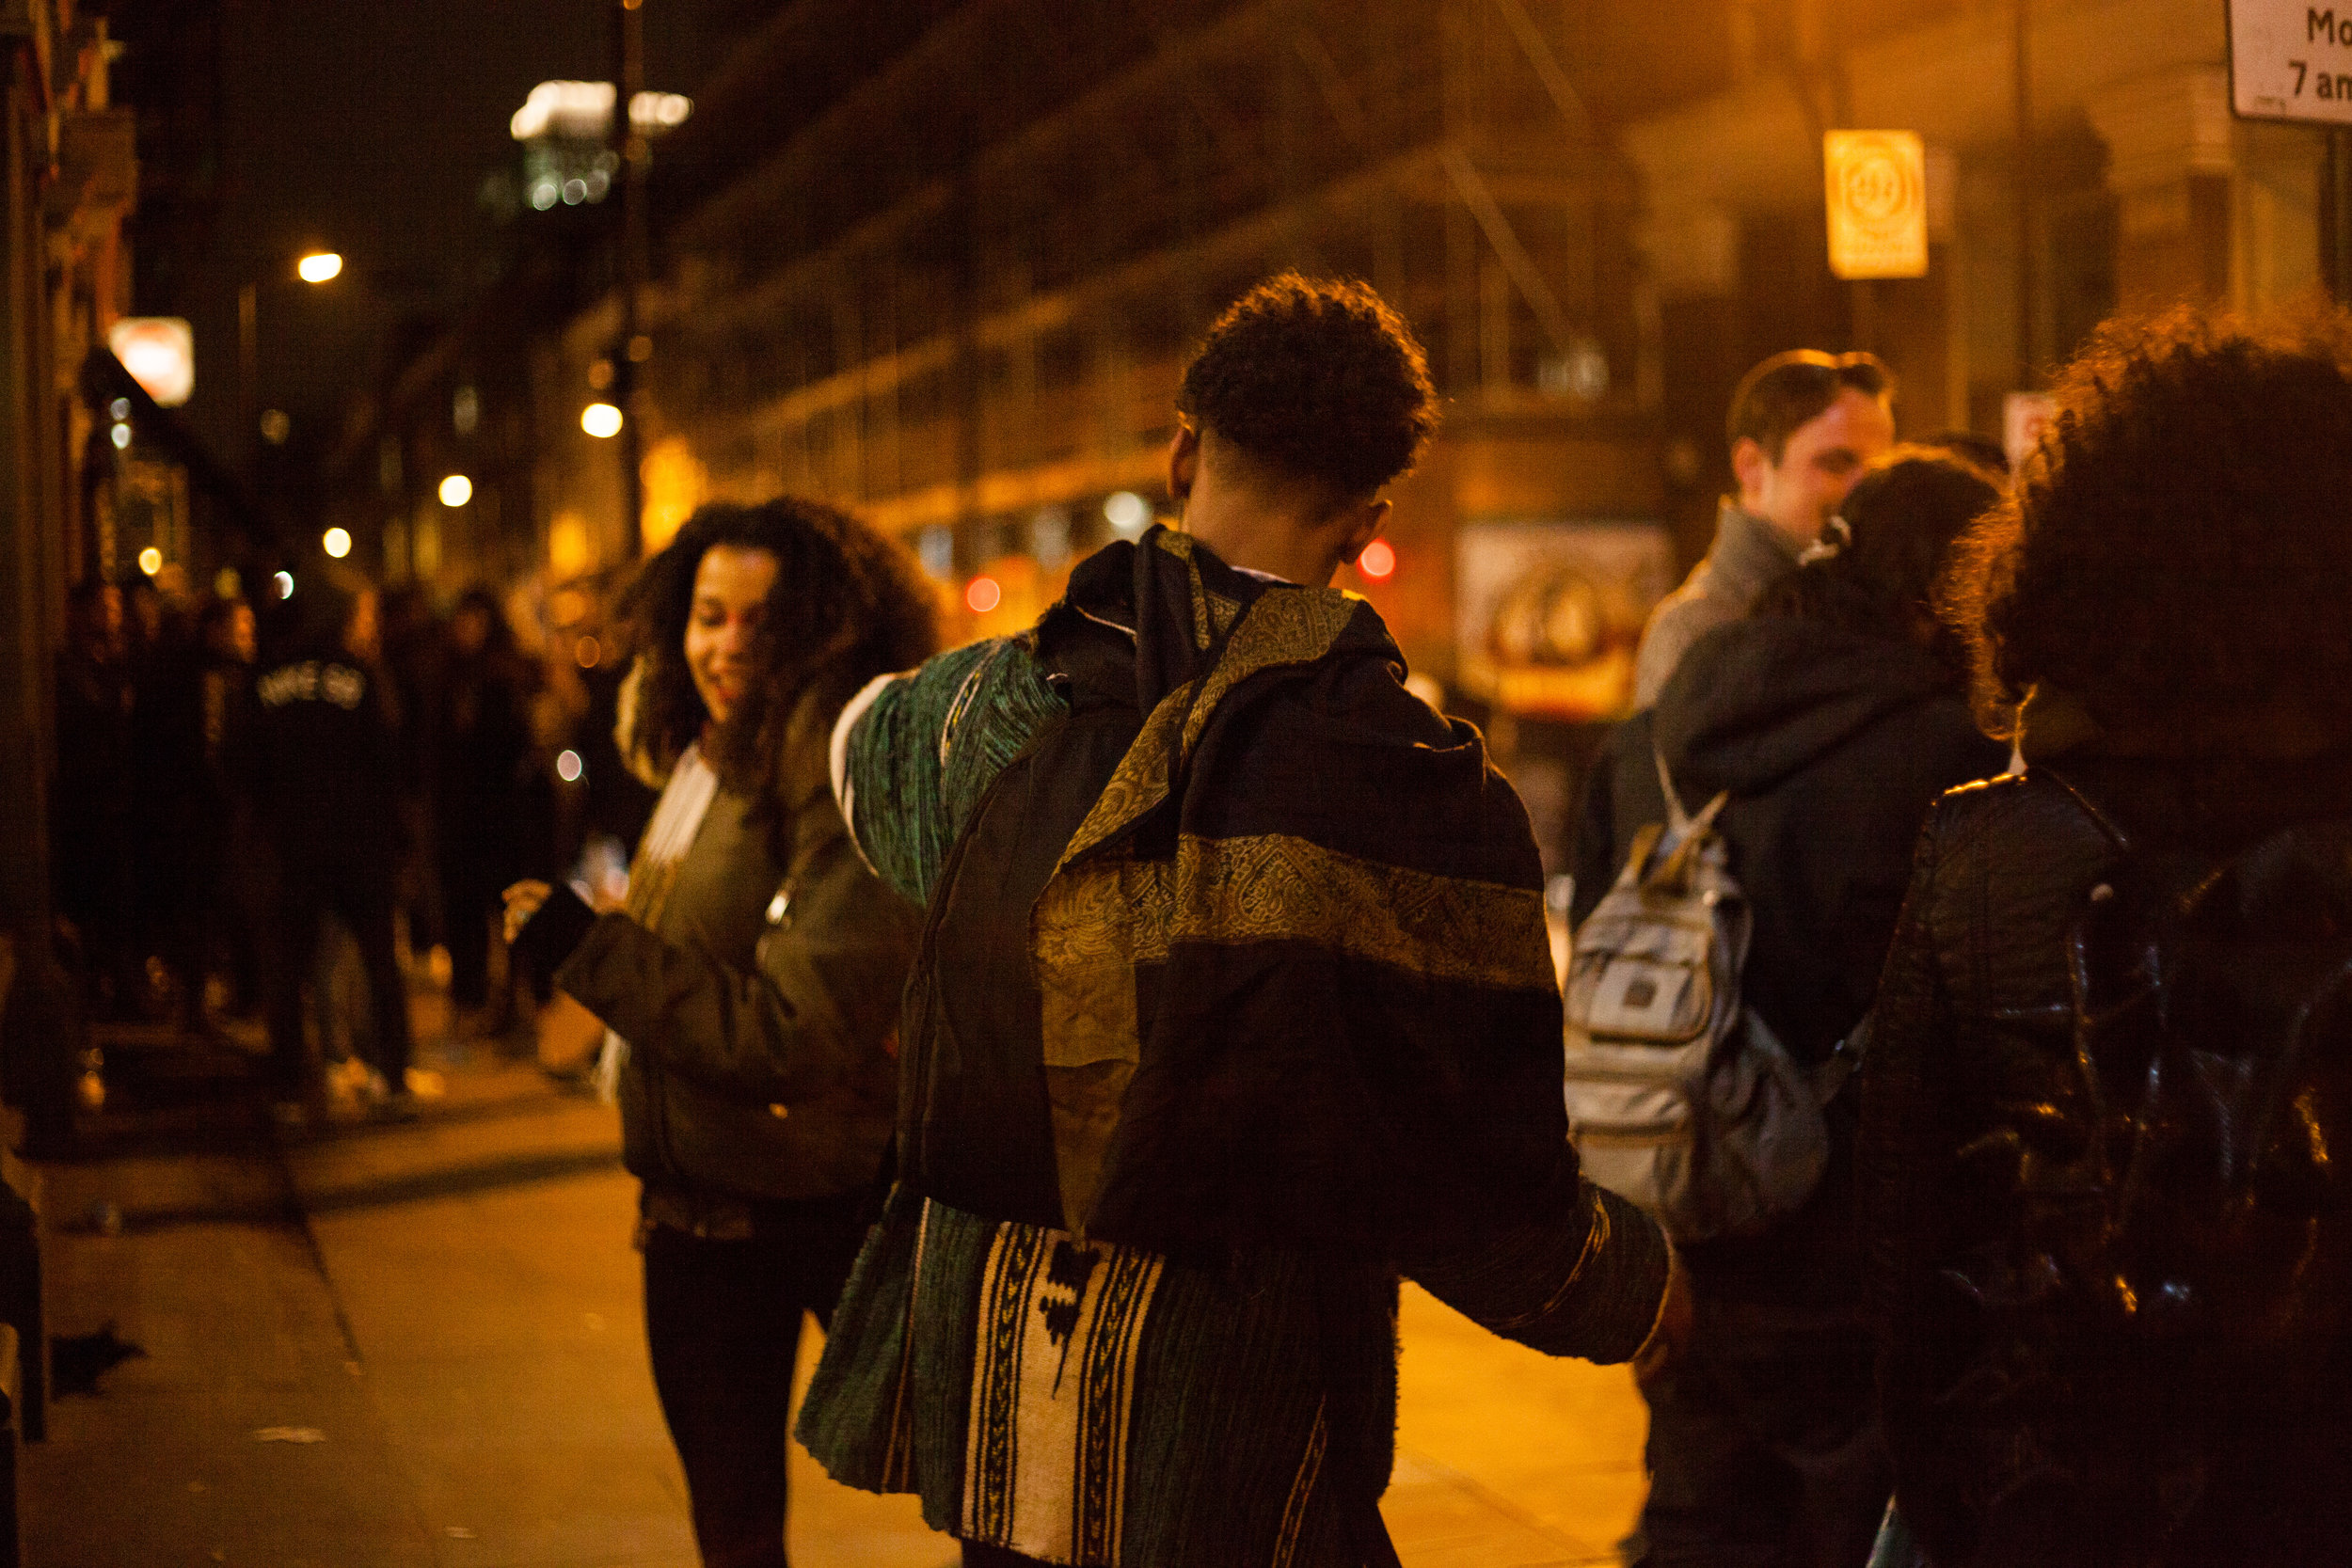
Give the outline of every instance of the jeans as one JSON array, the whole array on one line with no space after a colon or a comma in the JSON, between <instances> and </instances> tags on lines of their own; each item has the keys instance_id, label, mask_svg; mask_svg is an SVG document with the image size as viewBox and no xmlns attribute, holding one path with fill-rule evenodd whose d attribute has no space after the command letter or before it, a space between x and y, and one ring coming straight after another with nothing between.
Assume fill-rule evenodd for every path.
<instances>
[{"instance_id":1,"label":"jeans","mask_svg":"<svg viewBox=\"0 0 2352 1568\"><path fill-rule=\"evenodd\" d=\"M644 1246L645 1316L651 1363L660 1403L688 1481L692 1523L705 1568L787 1568L784 1536L792 1380L804 1311L829 1320L861 1243L867 1215L866 1194L797 1204L772 1226L748 1240L707 1240L664 1225L650 1226Z\"/></svg>"},{"instance_id":2,"label":"jeans","mask_svg":"<svg viewBox=\"0 0 2352 1568\"><path fill-rule=\"evenodd\" d=\"M1631 1560L1645 1568L1866 1568L1892 1490L1892 1465L1875 1416L1872 1344L1866 1331L1853 1323L1808 1322L1786 1309L1708 1300L1701 1286L1690 1346L1643 1388L1652 1412L1646 1456L1653 1481L1641 1523L1643 1548Z\"/></svg>"},{"instance_id":3,"label":"jeans","mask_svg":"<svg viewBox=\"0 0 2352 1568\"><path fill-rule=\"evenodd\" d=\"M314 1081L302 1029L302 981L310 974L324 918L330 911L340 916L354 936L367 976L376 1052L375 1066L394 1092L402 1091L411 1058L406 986L398 965L394 942L392 886L389 870L364 866L288 866L277 891L267 1017L274 1075L281 1094L302 1094Z\"/></svg>"}]
</instances>

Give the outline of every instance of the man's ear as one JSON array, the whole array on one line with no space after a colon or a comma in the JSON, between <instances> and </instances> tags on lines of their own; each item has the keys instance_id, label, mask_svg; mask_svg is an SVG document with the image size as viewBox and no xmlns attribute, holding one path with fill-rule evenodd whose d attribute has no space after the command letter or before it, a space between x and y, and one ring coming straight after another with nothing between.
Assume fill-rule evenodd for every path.
<instances>
[{"instance_id":1,"label":"man's ear","mask_svg":"<svg viewBox=\"0 0 2352 1568\"><path fill-rule=\"evenodd\" d=\"M1743 504L1761 494L1774 466L1760 443L1752 437L1742 436L1734 443L1730 454L1734 477Z\"/></svg>"},{"instance_id":2,"label":"man's ear","mask_svg":"<svg viewBox=\"0 0 2352 1568\"><path fill-rule=\"evenodd\" d=\"M1180 510L1188 499L1198 476L1200 457L1200 440L1197 429L1186 421L1180 420L1167 455L1167 488L1171 500Z\"/></svg>"},{"instance_id":3,"label":"man's ear","mask_svg":"<svg viewBox=\"0 0 2352 1568\"><path fill-rule=\"evenodd\" d=\"M1391 500L1383 498L1348 508L1343 516L1345 530L1339 560L1342 564L1353 564L1366 546L1383 531L1391 511Z\"/></svg>"}]
</instances>

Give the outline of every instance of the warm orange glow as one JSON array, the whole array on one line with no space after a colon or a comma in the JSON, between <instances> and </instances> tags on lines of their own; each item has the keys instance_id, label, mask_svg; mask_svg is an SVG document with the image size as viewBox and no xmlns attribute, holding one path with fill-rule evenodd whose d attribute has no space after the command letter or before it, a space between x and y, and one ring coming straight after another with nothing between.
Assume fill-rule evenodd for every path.
<instances>
[{"instance_id":1,"label":"warm orange glow","mask_svg":"<svg viewBox=\"0 0 2352 1568\"><path fill-rule=\"evenodd\" d=\"M1358 559L1357 565L1359 572L1368 579L1376 581L1388 579L1396 570L1397 559L1393 547L1385 541L1376 539L1365 546Z\"/></svg>"},{"instance_id":2,"label":"warm orange glow","mask_svg":"<svg viewBox=\"0 0 2352 1568\"><path fill-rule=\"evenodd\" d=\"M580 575L596 564L596 554L586 516L577 511L565 510L559 513L550 520L548 536L548 556L552 576L560 581ZM584 611L584 604L582 609L570 616L569 620L576 622ZM559 616L559 625L570 624Z\"/></svg>"},{"instance_id":3,"label":"warm orange glow","mask_svg":"<svg viewBox=\"0 0 2352 1568\"><path fill-rule=\"evenodd\" d=\"M303 256L297 263L297 273L304 281L315 284L328 281L339 276L343 266L342 255L331 252L317 252Z\"/></svg>"},{"instance_id":4,"label":"warm orange glow","mask_svg":"<svg viewBox=\"0 0 2352 1568\"><path fill-rule=\"evenodd\" d=\"M640 532L647 553L664 546L684 522L707 496L708 473L684 436L671 436L655 444L640 465L644 499Z\"/></svg>"},{"instance_id":5,"label":"warm orange glow","mask_svg":"<svg viewBox=\"0 0 2352 1568\"><path fill-rule=\"evenodd\" d=\"M984 575L973 578L966 588L965 602L975 614L985 614L994 610L1002 600L1003 595L1001 586L993 578Z\"/></svg>"}]
</instances>

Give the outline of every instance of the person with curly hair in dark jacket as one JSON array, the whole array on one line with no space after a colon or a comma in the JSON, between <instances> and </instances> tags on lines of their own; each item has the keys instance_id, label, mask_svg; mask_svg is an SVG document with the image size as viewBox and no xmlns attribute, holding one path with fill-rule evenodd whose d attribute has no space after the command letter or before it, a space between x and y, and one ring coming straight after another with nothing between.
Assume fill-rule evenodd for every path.
<instances>
[{"instance_id":1,"label":"person with curly hair in dark jacket","mask_svg":"<svg viewBox=\"0 0 2352 1568\"><path fill-rule=\"evenodd\" d=\"M827 735L847 696L878 673L917 663L936 647L931 594L908 553L855 518L811 501L785 498L755 506L706 505L644 569L623 600L641 648L622 718L621 751L664 788L631 866L626 908L596 914L571 890L526 880L506 891L507 930L518 955L607 1026L599 1076L620 1100L626 1165L642 1180L639 1239L644 1260L646 1328L658 1392L687 1477L697 1544L709 1568L784 1568L789 1401L803 1314L830 1318L877 1198L897 1100L893 1030L919 914L870 873L851 844L827 790Z\"/></svg>"},{"instance_id":2,"label":"person with curly hair in dark jacket","mask_svg":"<svg viewBox=\"0 0 2352 1568\"><path fill-rule=\"evenodd\" d=\"M2104 326L2056 387L2057 415L2009 498L1966 540L1947 608L1972 647L1979 712L2018 744L2022 770L1947 794L1930 815L1883 980L1864 1080L1857 1190L1899 1512L1933 1568L2176 1568L2335 1562L2352 1548L2352 1389L2340 1307L2351 1264L2328 1154L2351 1134L2336 1098L2313 1090L2286 1108L2299 1168L2318 1174L2293 1219L2261 1220L2278 1194L2260 1181L2244 1206L2202 1206L2249 1161L2273 1161L2245 1046L2265 1015L2186 1013L2170 935L2110 947L2104 933L2128 910L2169 932L2250 848L2352 816L2352 318L2251 324L2186 313ZM2224 1270L2141 1271L2118 1240L2153 1224L2165 1256L2210 1259L2209 1245L2267 1236ZM2228 978L2253 998L2297 959L2295 934L2271 926ZM2146 1045L2201 1016L2231 1020L2180 1064ZM2319 1069L2351 1052L2341 1011L2306 1013ZM2141 899L2155 870L2208 866L2179 898ZM2191 1160L2153 1177L2140 1149L2186 1148ZM2240 1106L2213 1120L2182 1120L2166 1106ZM2297 904L2319 907L2325 875ZM2224 1330L2240 1308L2256 1326Z\"/></svg>"}]
</instances>

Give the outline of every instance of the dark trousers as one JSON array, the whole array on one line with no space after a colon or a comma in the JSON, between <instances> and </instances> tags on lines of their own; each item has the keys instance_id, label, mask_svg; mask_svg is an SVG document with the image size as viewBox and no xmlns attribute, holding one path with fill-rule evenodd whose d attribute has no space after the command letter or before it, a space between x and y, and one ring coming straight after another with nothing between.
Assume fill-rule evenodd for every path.
<instances>
[{"instance_id":1,"label":"dark trousers","mask_svg":"<svg viewBox=\"0 0 2352 1568\"><path fill-rule=\"evenodd\" d=\"M485 874L481 860L462 857L444 860L439 872L447 946L451 958L451 999L457 1006L481 1007L488 1001L489 954L493 916L503 912L502 890L516 879L503 874L504 860L490 863L496 868Z\"/></svg>"},{"instance_id":2,"label":"dark trousers","mask_svg":"<svg viewBox=\"0 0 2352 1568\"><path fill-rule=\"evenodd\" d=\"M965 1541L961 1543L962 1568L1049 1568L1043 1561L1005 1548Z\"/></svg>"},{"instance_id":3,"label":"dark trousers","mask_svg":"<svg viewBox=\"0 0 2352 1568\"><path fill-rule=\"evenodd\" d=\"M1867 1332L1856 1323L1808 1321L1785 1309L1708 1301L1701 1285L1690 1349L1644 1386L1652 1418L1645 1454L1653 1481L1642 1519L1643 1550L1631 1560L1643 1568L1865 1568L1892 1488L1892 1466L1875 1417L1872 1346Z\"/></svg>"},{"instance_id":4,"label":"dark trousers","mask_svg":"<svg viewBox=\"0 0 2352 1568\"><path fill-rule=\"evenodd\" d=\"M394 1093L403 1090L411 1050L405 985L398 964L394 941L392 880L389 868L287 866L276 892L267 1019L274 1074L281 1090L297 1094L309 1090L312 1077L302 1029L302 982L312 971L325 915L339 915L353 936L366 974L375 1037L376 1066Z\"/></svg>"},{"instance_id":5,"label":"dark trousers","mask_svg":"<svg viewBox=\"0 0 2352 1568\"><path fill-rule=\"evenodd\" d=\"M663 1412L685 1472L697 1544L706 1568L787 1568L784 1541L792 1377L804 1311L829 1321L863 1237L869 1209L864 1195L817 1201L750 1241L711 1241L661 1224L649 1227L644 1248L645 1317L653 1373Z\"/></svg>"}]
</instances>

